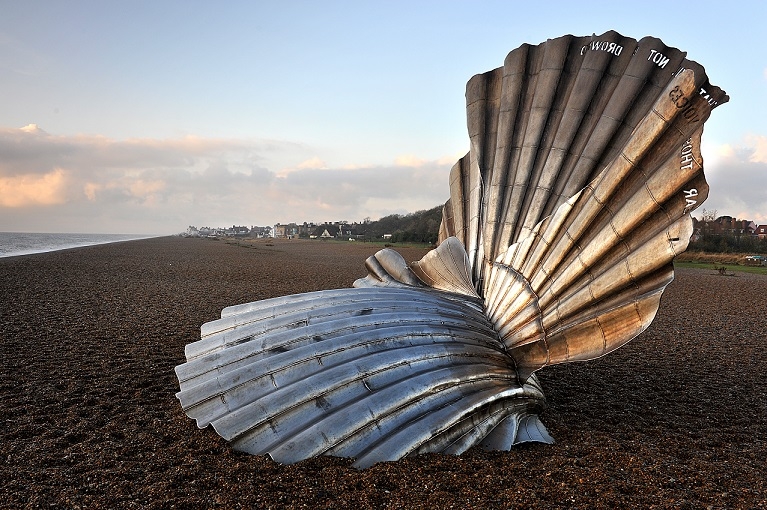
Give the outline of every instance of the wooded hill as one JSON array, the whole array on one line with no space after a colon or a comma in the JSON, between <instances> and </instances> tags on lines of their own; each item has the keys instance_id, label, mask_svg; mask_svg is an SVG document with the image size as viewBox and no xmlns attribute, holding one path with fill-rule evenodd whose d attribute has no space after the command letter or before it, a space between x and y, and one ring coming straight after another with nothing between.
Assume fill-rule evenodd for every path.
<instances>
[{"instance_id":1,"label":"wooded hill","mask_svg":"<svg viewBox=\"0 0 767 510\"><path fill-rule=\"evenodd\" d=\"M376 221L368 221L356 226L357 235L362 235L366 239L378 239L387 234L391 234L391 242L414 242L435 244L438 238L439 228L442 218L442 204L431 209L418 211L404 215L395 214L383 217Z\"/></svg>"}]
</instances>

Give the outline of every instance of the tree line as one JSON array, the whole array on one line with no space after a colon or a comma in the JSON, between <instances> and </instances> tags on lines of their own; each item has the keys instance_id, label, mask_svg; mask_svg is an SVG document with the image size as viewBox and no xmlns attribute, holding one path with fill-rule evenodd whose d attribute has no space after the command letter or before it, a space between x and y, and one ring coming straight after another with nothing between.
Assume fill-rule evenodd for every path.
<instances>
[{"instance_id":1,"label":"tree line","mask_svg":"<svg viewBox=\"0 0 767 510\"><path fill-rule=\"evenodd\" d=\"M756 236L748 234L703 234L696 239L690 242L688 250L715 253L740 253L767 254L767 238L760 239Z\"/></svg>"},{"instance_id":2,"label":"tree line","mask_svg":"<svg viewBox=\"0 0 767 510\"><path fill-rule=\"evenodd\" d=\"M433 208L403 215L394 214L383 217L376 221L367 220L357 227L357 233L363 235L365 239L379 239L387 234L391 235L390 242L407 242L437 244L439 229L442 218L442 205Z\"/></svg>"},{"instance_id":3,"label":"tree line","mask_svg":"<svg viewBox=\"0 0 767 510\"><path fill-rule=\"evenodd\" d=\"M407 242L436 244L438 238L443 206L440 205L427 210L422 210L407 214L394 214L383 217L376 221L366 220L361 224L357 225L357 234L368 240L379 239L386 234L391 234L390 242ZM760 239L756 236L746 233L722 234L711 234L704 231L691 241L688 250L715 253L742 253L767 254L767 238Z\"/></svg>"}]
</instances>

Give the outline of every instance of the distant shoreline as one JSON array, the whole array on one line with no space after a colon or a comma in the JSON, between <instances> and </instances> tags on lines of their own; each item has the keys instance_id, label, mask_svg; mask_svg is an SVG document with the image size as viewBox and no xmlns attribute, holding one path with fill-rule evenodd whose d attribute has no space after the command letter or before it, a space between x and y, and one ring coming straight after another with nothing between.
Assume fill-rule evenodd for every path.
<instances>
[{"instance_id":1,"label":"distant shoreline","mask_svg":"<svg viewBox=\"0 0 767 510\"><path fill-rule=\"evenodd\" d=\"M134 234L99 234L65 233L36 233L14 232L0 232L0 258L24 256L99 245L147 239L165 236L157 236Z\"/></svg>"}]
</instances>

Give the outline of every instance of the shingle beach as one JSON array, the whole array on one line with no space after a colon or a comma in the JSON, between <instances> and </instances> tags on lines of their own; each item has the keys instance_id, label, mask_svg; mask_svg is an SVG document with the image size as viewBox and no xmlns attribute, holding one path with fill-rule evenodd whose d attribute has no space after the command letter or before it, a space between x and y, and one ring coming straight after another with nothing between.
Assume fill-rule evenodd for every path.
<instances>
[{"instance_id":1,"label":"shingle beach","mask_svg":"<svg viewBox=\"0 0 767 510\"><path fill-rule=\"evenodd\" d=\"M184 361L184 346L199 339L200 325L217 318L225 306L301 292L347 287L366 274L364 260L382 247L376 244L291 240L223 241L166 237L0 259L0 507L9 508L449 508L758 508L767 506L767 276L744 274L726 277L705 269L678 269L651 327L628 345L599 360L545 368L539 372L549 407L541 418L556 441L554 445L526 444L504 453L473 449L460 456L426 455L356 470L349 459L319 458L284 466L268 458L235 452L211 428L200 430L183 412L174 394L179 390L173 368ZM406 260L420 260L426 249L398 248Z\"/></svg>"}]
</instances>

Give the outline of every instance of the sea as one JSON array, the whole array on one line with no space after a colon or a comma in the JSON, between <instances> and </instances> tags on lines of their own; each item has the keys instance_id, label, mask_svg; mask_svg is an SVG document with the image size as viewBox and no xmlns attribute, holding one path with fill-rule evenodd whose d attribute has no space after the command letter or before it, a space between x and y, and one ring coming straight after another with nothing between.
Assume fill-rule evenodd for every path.
<instances>
[{"instance_id":1,"label":"sea","mask_svg":"<svg viewBox=\"0 0 767 510\"><path fill-rule=\"evenodd\" d=\"M72 233L30 233L0 232L0 257L6 257L48 252L72 248L155 237L148 235L124 234L94 234Z\"/></svg>"}]
</instances>

